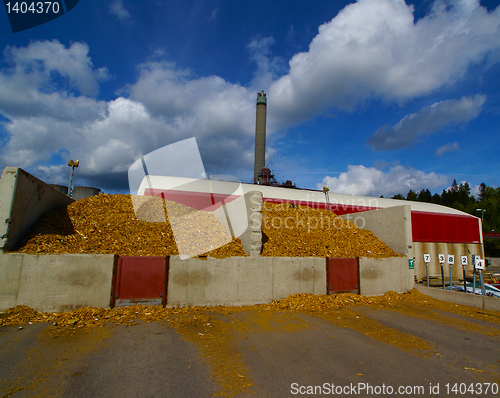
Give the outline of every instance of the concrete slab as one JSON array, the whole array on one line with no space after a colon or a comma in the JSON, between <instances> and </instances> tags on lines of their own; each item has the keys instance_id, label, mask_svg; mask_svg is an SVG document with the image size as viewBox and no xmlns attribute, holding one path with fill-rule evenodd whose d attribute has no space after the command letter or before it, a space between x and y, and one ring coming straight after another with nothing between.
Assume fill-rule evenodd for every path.
<instances>
[{"instance_id":1,"label":"concrete slab","mask_svg":"<svg viewBox=\"0 0 500 398\"><path fill-rule=\"evenodd\" d=\"M381 258L381 259L361 257L359 260L360 272L360 295L371 296L381 295L389 291L394 291L400 293L404 293L413 288L414 283L413 270L409 268L408 258L404 257Z\"/></svg>"},{"instance_id":2,"label":"concrete slab","mask_svg":"<svg viewBox=\"0 0 500 398\"><path fill-rule=\"evenodd\" d=\"M26 305L36 310L46 312L60 312L88 306L104 308L110 308L110 303L114 262L114 255L83 255L46 255L42 256L30 255L23 255L16 305Z\"/></svg>"},{"instance_id":3,"label":"concrete slab","mask_svg":"<svg viewBox=\"0 0 500 398\"><path fill-rule=\"evenodd\" d=\"M244 257L234 257L223 259L211 259L203 260L195 258L182 260L177 256L172 256L170 260L169 283L167 305L174 307L183 307L193 305L247 305L271 302L276 299L281 299L295 293L326 294L326 274L325 259L321 258Z\"/></svg>"},{"instance_id":4,"label":"concrete slab","mask_svg":"<svg viewBox=\"0 0 500 398\"><path fill-rule=\"evenodd\" d=\"M498 311L500 312L500 298L485 296L483 305L485 310Z\"/></svg>"},{"instance_id":5,"label":"concrete slab","mask_svg":"<svg viewBox=\"0 0 500 398\"><path fill-rule=\"evenodd\" d=\"M420 285L414 285L418 291L435 299L473 307L478 308L483 308L483 296L477 295L467 294L463 292L445 290L438 288L433 288Z\"/></svg>"},{"instance_id":6,"label":"concrete slab","mask_svg":"<svg viewBox=\"0 0 500 398\"><path fill-rule=\"evenodd\" d=\"M24 255L20 254L5 254L0 257L0 309L3 310L17 306L17 300L21 271Z\"/></svg>"},{"instance_id":7,"label":"concrete slab","mask_svg":"<svg viewBox=\"0 0 500 398\"><path fill-rule=\"evenodd\" d=\"M3 254L3 250L8 251L14 250L31 227L43 213L65 206L73 202L71 198L26 172L20 168L10 167L6 167L4 170L0 179L0 254Z\"/></svg>"},{"instance_id":8,"label":"concrete slab","mask_svg":"<svg viewBox=\"0 0 500 398\"><path fill-rule=\"evenodd\" d=\"M204 298L197 303L207 303L202 305L229 305L233 302L238 302L238 266L227 262L219 263L219 260L205 260L207 261L193 259L193 261L203 262L204 265L207 269L207 281L204 293ZM193 304L197 306L201 304Z\"/></svg>"},{"instance_id":9,"label":"concrete slab","mask_svg":"<svg viewBox=\"0 0 500 398\"><path fill-rule=\"evenodd\" d=\"M342 215L341 217L347 220L357 218L356 224L363 229L373 232L375 236L397 253L413 259L411 224L411 209L410 205L399 206L386 208L351 214Z\"/></svg>"}]
</instances>

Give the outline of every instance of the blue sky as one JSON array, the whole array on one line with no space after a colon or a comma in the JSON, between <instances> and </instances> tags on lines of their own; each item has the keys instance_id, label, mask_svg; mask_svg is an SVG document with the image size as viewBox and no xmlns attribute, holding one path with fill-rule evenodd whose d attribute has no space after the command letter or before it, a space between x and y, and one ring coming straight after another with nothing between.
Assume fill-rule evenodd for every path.
<instances>
[{"instance_id":1,"label":"blue sky","mask_svg":"<svg viewBox=\"0 0 500 398\"><path fill-rule=\"evenodd\" d=\"M49 183L66 183L69 175L68 159L80 159L80 166L75 173L75 185L95 186L108 193L128 190L127 170L139 156L183 139L196 137L207 174L235 175L245 182L253 179L253 151L256 93L264 89L268 98L267 148L266 163L280 180L293 180L299 187L316 189L328 184L332 192L386 197L427 187L436 193L450 186L453 179L469 182L473 188L483 182L496 188L500 182L500 0L422 1L379 0L298 2L293 0L260 2L220 1L182 1L83 0L67 14L48 23L15 34L11 32L6 11L0 10L0 167L19 166Z\"/></svg>"}]
</instances>

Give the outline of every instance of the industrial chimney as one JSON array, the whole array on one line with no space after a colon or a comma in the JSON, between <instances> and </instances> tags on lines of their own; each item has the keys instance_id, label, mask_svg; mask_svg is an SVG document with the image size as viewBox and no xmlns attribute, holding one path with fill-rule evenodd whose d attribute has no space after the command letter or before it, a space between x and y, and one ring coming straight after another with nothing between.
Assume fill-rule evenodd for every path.
<instances>
[{"instance_id":1,"label":"industrial chimney","mask_svg":"<svg viewBox=\"0 0 500 398\"><path fill-rule=\"evenodd\" d=\"M263 90L259 93L257 93L256 110L256 118L255 141L255 149L254 172L254 183L259 183L259 174L265 166L265 156L266 134L266 124L267 102L266 95Z\"/></svg>"}]
</instances>

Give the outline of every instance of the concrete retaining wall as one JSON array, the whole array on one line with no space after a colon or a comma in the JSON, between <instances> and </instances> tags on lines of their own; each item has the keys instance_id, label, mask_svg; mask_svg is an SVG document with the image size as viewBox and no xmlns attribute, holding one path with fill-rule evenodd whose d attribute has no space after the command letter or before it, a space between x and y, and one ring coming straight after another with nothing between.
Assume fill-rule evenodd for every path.
<instances>
[{"instance_id":1,"label":"concrete retaining wall","mask_svg":"<svg viewBox=\"0 0 500 398\"><path fill-rule=\"evenodd\" d=\"M56 189L24 171L20 168L8 167L4 169L0 181L0 256L5 249L7 251L15 249L29 229L38 219L44 213L65 206L73 202L73 200Z\"/></svg>"},{"instance_id":2,"label":"concrete retaining wall","mask_svg":"<svg viewBox=\"0 0 500 398\"><path fill-rule=\"evenodd\" d=\"M382 295L388 291L393 291L399 293L404 293L413 288L414 284L414 277L413 270L409 268L408 258L404 257L398 257L378 259L363 257L359 259L360 275L360 294L366 296L371 296Z\"/></svg>"},{"instance_id":3,"label":"concrete retaining wall","mask_svg":"<svg viewBox=\"0 0 500 398\"><path fill-rule=\"evenodd\" d=\"M250 256L260 256L262 249L262 192L256 191L252 191L245 194L243 198L240 198L224 206L228 214L233 214L227 222L234 224L238 219L243 226L245 230L239 237L245 252ZM238 204L234 204L240 200L244 200L244 204L245 208L241 210L238 208ZM245 214L246 209L246 218L241 215Z\"/></svg>"},{"instance_id":4,"label":"concrete retaining wall","mask_svg":"<svg viewBox=\"0 0 500 398\"><path fill-rule=\"evenodd\" d=\"M171 256L170 261L167 306L182 307L193 305L209 306L222 305L247 305L270 302L276 299L281 299L295 293L326 294L326 262L324 258L243 257L233 257L219 260L211 259L206 260L194 259L180 260L179 256Z\"/></svg>"},{"instance_id":5,"label":"concrete retaining wall","mask_svg":"<svg viewBox=\"0 0 500 398\"><path fill-rule=\"evenodd\" d=\"M408 205L399 206L362 212L358 213L342 215L342 218L352 221L356 220L356 225L366 230L373 232L376 237L397 253L405 256L409 258L413 258L412 243L411 216L411 207Z\"/></svg>"},{"instance_id":6,"label":"concrete retaining wall","mask_svg":"<svg viewBox=\"0 0 500 398\"><path fill-rule=\"evenodd\" d=\"M104 308L110 308L110 304L115 256L111 255L90 255L86 254L78 255L30 255L13 253L0 256L0 310L5 310L16 305L26 305L36 310L46 312L60 312L88 306Z\"/></svg>"},{"instance_id":7,"label":"concrete retaining wall","mask_svg":"<svg viewBox=\"0 0 500 398\"><path fill-rule=\"evenodd\" d=\"M462 292L445 290L437 288L433 288L420 285L415 285L416 289L420 292L435 299L448 302L494 311L500 311L500 299L493 297L469 294Z\"/></svg>"}]
</instances>

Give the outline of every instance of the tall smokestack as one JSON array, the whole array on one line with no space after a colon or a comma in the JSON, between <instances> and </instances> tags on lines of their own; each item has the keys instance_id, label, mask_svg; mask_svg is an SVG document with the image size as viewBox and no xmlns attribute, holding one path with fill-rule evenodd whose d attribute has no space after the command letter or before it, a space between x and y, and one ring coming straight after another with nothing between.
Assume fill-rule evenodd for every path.
<instances>
[{"instance_id":1,"label":"tall smokestack","mask_svg":"<svg viewBox=\"0 0 500 398\"><path fill-rule=\"evenodd\" d=\"M266 124L267 102L266 95L263 90L259 93L257 93L256 114L255 144L254 178L254 182L257 183L259 174L265 166L265 156L266 134Z\"/></svg>"}]
</instances>

